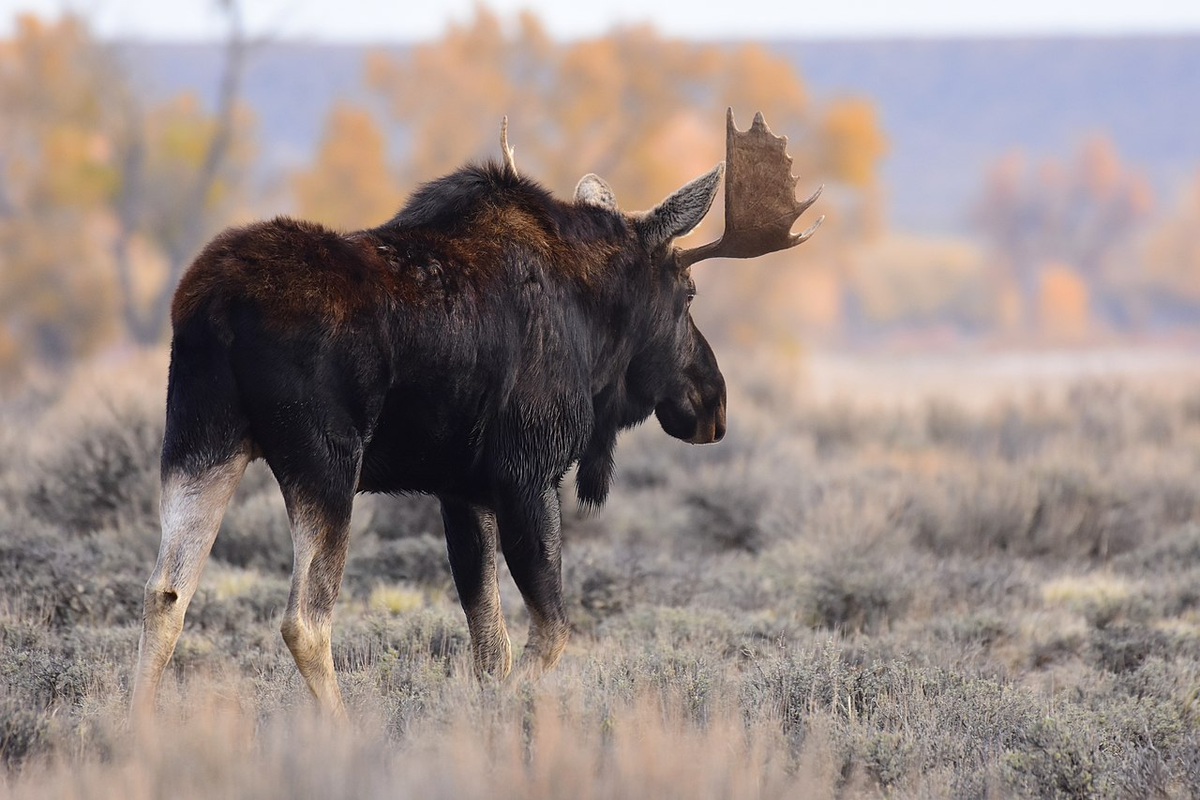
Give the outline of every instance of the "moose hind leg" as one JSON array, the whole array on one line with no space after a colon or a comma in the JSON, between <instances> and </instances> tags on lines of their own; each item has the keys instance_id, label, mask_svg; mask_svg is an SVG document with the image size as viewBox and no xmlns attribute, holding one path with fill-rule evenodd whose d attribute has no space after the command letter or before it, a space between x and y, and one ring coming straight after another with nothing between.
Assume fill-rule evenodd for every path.
<instances>
[{"instance_id":1,"label":"moose hind leg","mask_svg":"<svg viewBox=\"0 0 1200 800\"><path fill-rule=\"evenodd\" d=\"M551 486L533 494L517 491L503 494L498 512L499 534L506 561L531 617L531 629L521 663L545 670L553 668L561 657L569 635L569 628L562 595L561 560L560 511L557 487Z\"/></svg>"},{"instance_id":2,"label":"moose hind leg","mask_svg":"<svg viewBox=\"0 0 1200 800\"><path fill-rule=\"evenodd\" d=\"M481 678L486 675L502 680L511 671L511 645L501 610L496 570L497 525L494 513L488 509L449 499L442 499L442 512L450 564L461 603L466 615L470 633L473 664L476 675Z\"/></svg>"},{"instance_id":3,"label":"moose hind leg","mask_svg":"<svg viewBox=\"0 0 1200 800\"><path fill-rule=\"evenodd\" d=\"M351 511L361 452L360 447L355 453L329 454L319 480L281 481L290 521L294 552L293 574L289 599L281 627L281 633L309 689L322 711L338 719L346 718L334 666L331 647L332 613L339 594L348 549Z\"/></svg>"},{"instance_id":4,"label":"moose hind leg","mask_svg":"<svg viewBox=\"0 0 1200 800\"><path fill-rule=\"evenodd\" d=\"M152 711L159 682L181 633L186 610L196 590L202 569L216 537L224 511L250 460L249 446L242 446L221 464L201 469L178 467L164 468L160 507L162 535L158 560L145 589L143 621L132 701L132 712L135 717L145 717Z\"/></svg>"}]
</instances>

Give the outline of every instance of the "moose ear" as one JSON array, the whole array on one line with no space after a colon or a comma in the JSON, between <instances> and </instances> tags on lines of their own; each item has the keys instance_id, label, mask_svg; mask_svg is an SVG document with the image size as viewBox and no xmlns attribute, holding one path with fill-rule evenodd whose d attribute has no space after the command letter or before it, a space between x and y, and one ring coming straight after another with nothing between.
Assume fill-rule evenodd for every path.
<instances>
[{"instance_id":1,"label":"moose ear","mask_svg":"<svg viewBox=\"0 0 1200 800\"><path fill-rule=\"evenodd\" d=\"M634 223L651 251L673 239L687 234L699 224L712 205L724 170L724 163L720 163L714 169L680 188L655 208L636 217Z\"/></svg>"},{"instance_id":2,"label":"moose ear","mask_svg":"<svg viewBox=\"0 0 1200 800\"><path fill-rule=\"evenodd\" d=\"M608 184L597 175L589 173L579 180L575 190L574 197L576 204L586 204L617 211L618 208L614 192Z\"/></svg>"}]
</instances>

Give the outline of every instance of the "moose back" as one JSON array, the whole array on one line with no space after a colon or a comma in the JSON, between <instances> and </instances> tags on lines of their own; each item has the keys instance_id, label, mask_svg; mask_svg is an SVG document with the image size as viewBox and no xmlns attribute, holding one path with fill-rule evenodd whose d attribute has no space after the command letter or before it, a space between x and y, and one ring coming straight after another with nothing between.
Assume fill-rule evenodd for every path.
<instances>
[{"instance_id":1,"label":"moose back","mask_svg":"<svg viewBox=\"0 0 1200 800\"><path fill-rule=\"evenodd\" d=\"M420 187L397 216L376 228L345 234L285 217L225 231L208 244L181 280L172 307L173 334L162 461L161 549L146 592L133 702L134 715L147 716L229 498L251 459L265 458L284 495L295 549L292 582L281 634L320 707L337 716L344 715L330 648L331 620L346 558L352 500L357 492L428 492L440 500L452 573L467 618L476 673L503 677L511 670L511 648L497 594L496 553L500 548L531 615L531 629L523 657L534 670L555 665L569 636L561 586L559 485L566 470L578 463L577 494L586 503L602 505L609 487L617 434L654 414L667 434L695 444L719 441L726 429L726 387L712 350L691 319L691 263L707 257L752 257L798 244L812 235L790 233L796 219L817 197L796 201L785 140L772 136L759 114L748 132L738 132L729 111L726 162L678 190L650 212L622 213L609 186L593 174L582 178L571 201L558 200L517 170L502 126L503 162L467 167ZM681 251L672 242L701 223L726 173L726 232L718 243Z\"/></svg>"}]
</instances>

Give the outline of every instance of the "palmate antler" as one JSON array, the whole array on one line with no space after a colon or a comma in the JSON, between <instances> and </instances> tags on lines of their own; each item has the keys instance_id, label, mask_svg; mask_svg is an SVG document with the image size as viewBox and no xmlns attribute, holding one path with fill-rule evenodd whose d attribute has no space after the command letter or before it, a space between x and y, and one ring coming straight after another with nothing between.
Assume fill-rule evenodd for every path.
<instances>
[{"instance_id":1,"label":"palmate antler","mask_svg":"<svg viewBox=\"0 0 1200 800\"><path fill-rule=\"evenodd\" d=\"M749 130L742 132L737 129L731 107L727 113L727 151L725 173L725 230L720 240L696 248L681 250L677 255L678 263L684 267L708 258L752 258L793 247L808 240L823 220L823 215L801 234L792 234L791 228L802 213L818 199L823 186L805 200L797 201L795 197L796 178L791 175L792 158L786 152L787 138L774 136L767 126L761 112L757 113Z\"/></svg>"}]
</instances>

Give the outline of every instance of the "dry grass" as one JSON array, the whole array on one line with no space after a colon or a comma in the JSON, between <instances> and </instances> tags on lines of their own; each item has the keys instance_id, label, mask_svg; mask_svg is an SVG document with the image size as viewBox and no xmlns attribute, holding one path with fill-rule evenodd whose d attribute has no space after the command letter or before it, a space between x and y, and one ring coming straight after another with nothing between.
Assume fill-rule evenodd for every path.
<instances>
[{"instance_id":1,"label":"dry grass","mask_svg":"<svg viewBox=\"0 0 1200 800\"><path fill-rule=\"evenodd\" d=\"M113 729L93 728L91 750L103 747L103 755L85 753L28 766L7 787L17 796L154 798L159 797L333 798L374 796L539 798L560 797L596 798L737 796L762 798L795 796L802 786L833 793L836 776L819 772L820 754L804 755L814 767L798 770L777 727L763 723L749 727L734 713L720 713L699 726L684 709L685 698L647 694L600 708L591 707L582 695L582 676L571 672L538 685L480 689L469 678L453 676L441 690L440 699L453 713L425 717L400 737L388 727L386 716L359 707L352 730L333 730L298 710L282 710L263 720L255 714L252 687L204 680L188 686L188 716L167 721L153 736L141 741Z\"/></svg>"},{"instance_id":2,"label":"dry grass","mask_svg":"<svg viewBox=\"0 0 1200 800\"><path fill-rule=\"evenodd\" d=\"M465 625L455 600L432 502L361 497L335 636L335 654L354 729L333 732L311 717L304 690L277 632L291 562L285 522L269 472L253 468L234 501L192 609L163 693L164 729L147 742L135 742L122 727L144 582L154 559L160 365L151 360L114 381L85 382L7 407L0 431L0 793L20 797L374 797L795 797L1196 796L1200 768L1200 381L1148 388L1133 380L1090 380L1047 395L963 404L950 395L899 404L858 405L800 397L746 361L732 366L731 435L717 448L685 448L648 427L623 440L613 498L599 516L567 510L563 565L575 634L559 669L542 680L479 686L469 674ZM512 583L503 575L502 599L518 645L528 621Z\"/></svg>"}]
</instances>

